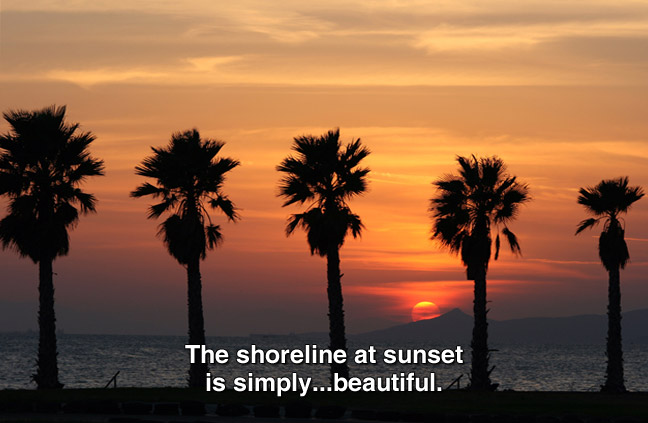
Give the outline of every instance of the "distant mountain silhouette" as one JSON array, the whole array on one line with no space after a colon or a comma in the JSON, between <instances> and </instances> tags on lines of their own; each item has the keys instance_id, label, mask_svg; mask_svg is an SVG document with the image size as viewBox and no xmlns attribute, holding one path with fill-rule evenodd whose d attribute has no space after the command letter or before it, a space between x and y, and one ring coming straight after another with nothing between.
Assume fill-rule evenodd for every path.
<instances>
[{"instance_id":1,"label":"distant mountain silhouette","mask_svg":"<svg viewBox=\"0 0 648 423\"><path fill-rule=\"evenodd\" d=\"M638 343L648 344L648 309L641 309L627 312L622 314L622 327L624 342L628 341Z\"/></svg>"},{"instance_id":2,"label":"distant mountain silhouette","mask_svg":"<svg viewBox=\"0 0 648 423\"><path fill-rule=\"evenodd\" d=\"M460 310L460 309L456 308L436 318L423 320L395 326L386 329L378 330L357 335L356 336L360 338L381 339L392 341L423 340L422 339L438 342L448 342L469 343L471 338L471 334L473 323L473 318Z\"/></svg>"},{"instance_id":3,"label":"distant mountain silhouette","mask_svg":"<svg viewBox=\"0 0 648 423\"><path fill-rule=\"evenodd\" d=\"M607 317L603 315L579 315L575 316L553 318L549 317L526 318L500 321L489 320L489 339L494 345L498 343L507 344L604 344L607 330ZM399 325L384 329L356 335L359 339L378 339L388 341L419 341L423 340L441 343L454 343L468 345L470 341L473 322L471 316L456 308L436 318ZM622 322L624 343L648 343L648 308L624 313Z\"/></svg>"}]
</instances>

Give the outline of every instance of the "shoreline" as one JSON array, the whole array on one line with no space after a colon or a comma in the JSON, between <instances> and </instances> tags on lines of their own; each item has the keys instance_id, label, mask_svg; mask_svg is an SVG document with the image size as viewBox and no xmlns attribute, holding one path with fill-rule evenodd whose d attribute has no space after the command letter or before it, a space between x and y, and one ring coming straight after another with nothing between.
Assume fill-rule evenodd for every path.
<instances>
[{"instance_id":1,"label":"shoreline","mask_svg":"<svg viewBox=\"0 0 648 423\"><path fill-rule=\"evenodd\" d=\"M275 416L275 409L286 415L288 408L299 403L312 409L312 416L337 410L338 419L344 416L360 420L371 420L427 422L431 415L456 416L468 416L477 415L522 418L533 416L564 418L568 416L579 416L579 420L628 418L648 420L648 392L631 392L624 394L606 394L598 392L536 392L528 391L474 392L459 390L451 390L434 393L401 392L379 393L345 393L311 392L304 398L292 394L278 399L273 393L253 392L240 393L229 390L218 393L186 388L116 388L112 389L65 389L53 391L21 390L0 390L0 413L2 420L32 413L50 414L54 416L83 413L98 414L125 415L133 404L150 404L151 408L146 415L159 415L156 411L163 404L171 415L181 415L182 406L202 407L207 410L207 414L215 414L218 407L248 407L248 412L244 415L255 414L259 408Z\"/></svg>"}]
</instances>

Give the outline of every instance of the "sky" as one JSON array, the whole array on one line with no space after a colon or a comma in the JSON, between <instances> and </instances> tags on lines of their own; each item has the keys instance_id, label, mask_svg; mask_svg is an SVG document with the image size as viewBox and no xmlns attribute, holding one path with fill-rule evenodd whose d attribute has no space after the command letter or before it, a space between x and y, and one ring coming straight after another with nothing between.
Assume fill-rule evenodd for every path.
<instances>
[{"instance_id":1,"label":"sky","mask_svg":"<svg viewBox=\"0 0 648 423\"><path fill-rule=\"evenodd\" d=\"M451 255L431 239L429 200L435 193L431 182L456 170L456 155L500 156L508 166L508 171L529 185L532 198L510 227L519 237L523 255L517 258L507 251L488 270L491 319L606 313L608 276L597 258L597 230L574 236L577 223L588 216L576 200L579 188L597 184L602 179L628 176L632 185L648 186L648 1L348 1L89 1L3 0L0 6L0 110L37 109L53 104L67 105L68 119L97 136L90 151L106 162L106 176L90 179L84 188L99 197L98 213L84 217L71 234L71 252L54 263L58 327L71 333L186 334L186 271L169 256L156 234L158 222L146 220L147 199L132 200L127 194L145 179L134 174L134 167L156 146L166 145L174 132L197 128L203 137L226 141L222 154L242 161L228 176L224 190L241 210L242 220L234 224L217 215L226 241L202 263L206 332L210 335L327 331L326 260L311 256L303 233L285 237L285 219L300 207L281 208L275 166L289 154L293 136L320 135L339 126L344 143L359 138L372 152L365 162L371 169L368 193L349 204L367 226L361 239L348 239L341 251L347 331L356 333L411 321L413 306L422 300L436 303L443 313L457 307L470 314L473 288L458 257ZM0 331L37 329L37 267L11 251L0 251ZM623 310L648 308L648 198L638 201L624 220L631 262L622 273ZM9 128L2 120L0 133Z\"/></svg>"}]
</instances>

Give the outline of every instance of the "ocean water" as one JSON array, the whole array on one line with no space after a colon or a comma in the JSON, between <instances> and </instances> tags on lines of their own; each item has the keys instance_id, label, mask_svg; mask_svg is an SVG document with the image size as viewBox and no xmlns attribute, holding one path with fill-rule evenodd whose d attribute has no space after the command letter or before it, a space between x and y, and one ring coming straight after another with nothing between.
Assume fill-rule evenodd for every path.
<instances>
[{"instance_id":1,"label":"ocean water","mask_svg":"<svg viewBox=\"0 0 648 423\"><path fill-rule=\"evenodd\" d=\"M102 388L118 370L118 387L185 387L189 362L189 351L185 349L186 337L175 336L79 335L62 334L58 336L60 381L68 388ZM597 391L604 380L605 364L604 345L561 346L557 345L490 345L498 351L492 353L491 364L496 367L491 376L494 381L500 383L500 389L512 389L520 391ZM234 377L261 376L271 377L288 376L295 371L300 377L312 377L315 386L328 386L329 365L300 364L270 365L240 365L234 358L237 350L250 348L252 344L264 349L304 348L305 344L326 348L325 342L295 337L262 337L210 337L207 341L208 347L214 349L227 349L232 357L228 365L210 365L211 375L223 377L230 387ZM431 372L435 372L437 384L444 388L463 373L462 386L467 383L470 369L470 348L464 345L464 364L420 364L386 365L379 359L385 349L455 349L456 345L435 345L423 342L391 344L382 342L359 342L352 339L350 343L350 357L353 350L373 345L377 351L378 364L357 365L350 360L351 377L388 377L393 374L414 372L418 376L425 377ZM29 377L34 373L38 338L36 334L0 334L0 389L35 388ZM626 385L630 391L648 391L648 345L632 344L624 346Z\"/></svg>"}]
</instances>

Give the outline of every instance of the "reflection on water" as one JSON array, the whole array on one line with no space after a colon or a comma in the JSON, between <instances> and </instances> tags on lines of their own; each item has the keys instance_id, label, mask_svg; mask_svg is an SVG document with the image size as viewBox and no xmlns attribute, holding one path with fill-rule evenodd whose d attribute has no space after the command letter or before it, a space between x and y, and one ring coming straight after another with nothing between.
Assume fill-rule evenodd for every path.
<instances>
[{"instance_id":1,"label":"reflection on water","mask_svg":"<svg viewBox=\"0 0 648 423\"><path fill-rule=\"evenodd\" d=\"M161 336L69 335L63 333L59 338L59 360L60 378L67 388L88 388L103 387L116 372L120 371L118 385L124 387L181 387L186 385L189 353L184 347L187 337ZM566 390L589 391L596 390L603 381L605 368L604 345L563 346L493 345L499 351L492 353L492 364L496 366L491 378L500 384L500 389L531 390ZM254 344L263 349L303 348L305 344L314 344L318 341L293 337L209 337L207 346L213 349L224 348L229 351L231 359L228 365L210 365L212 375L223 377L230 383L235 377L246 376L251 372L256 376L283 376L295 372L304 377L312 377L316 386L328 386L329 368L325 365L239 365L234 360L236 351ZM470 351L468 346L464 346L464 364L442 365L385 365L380 361L381 353L385 348L440 349L455 349L455 345L435 345L423 342L419 343L395 344L376 342L378 364L356 365L351 362L351 377L388 376L395 373L414 372L419 376L425 376L430 372L436 372L437 383L444 387L463 372L462 384L468 382ZM0 334L0 388L34 388L29 376L35 371L34 366L38 339L36 334ZM634 391L648 391L648 345L624 345L624 352L627 389ZM350 349L369 347L367 342L360 343L351 340ZM319 342L318 347L325 348L327 343Z\"/></svg>"}]
</instances>

